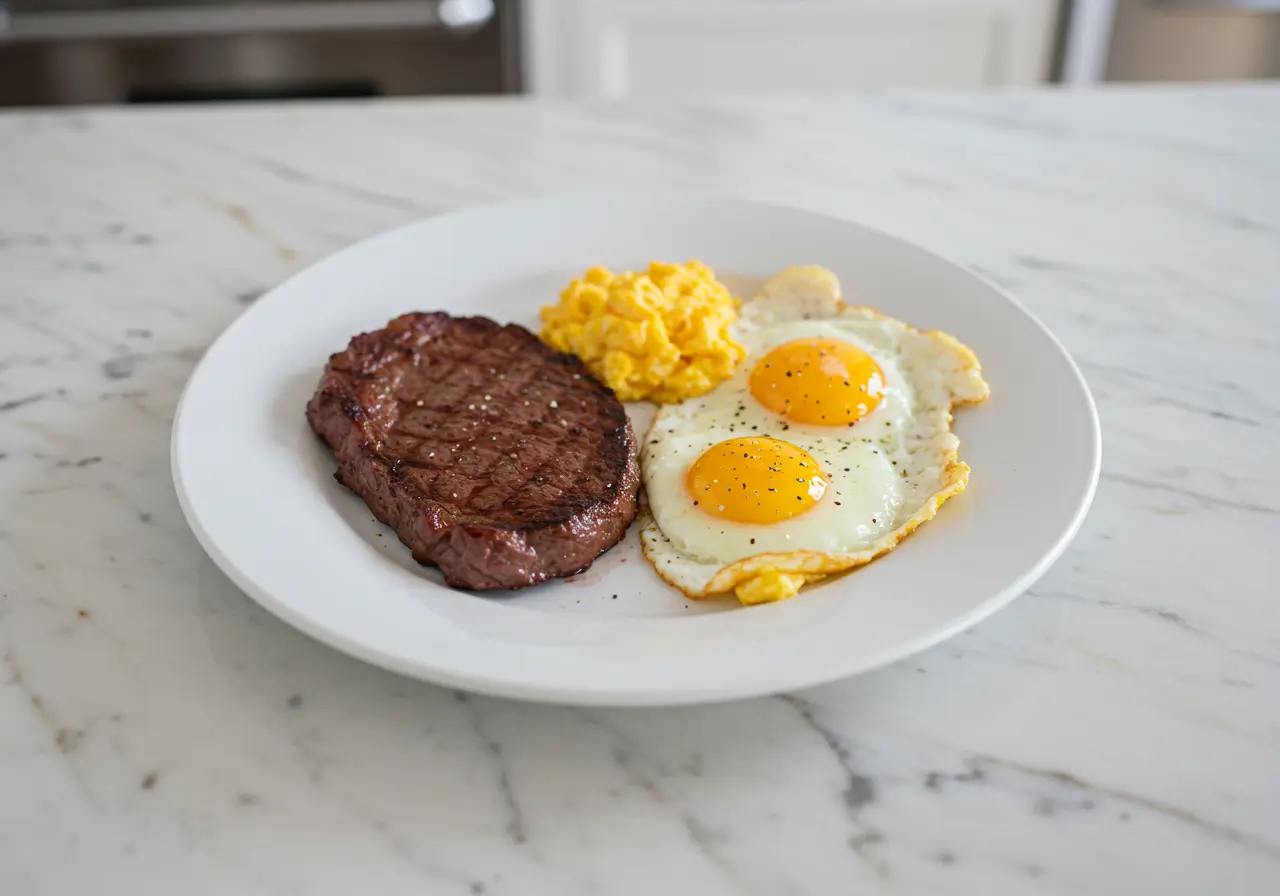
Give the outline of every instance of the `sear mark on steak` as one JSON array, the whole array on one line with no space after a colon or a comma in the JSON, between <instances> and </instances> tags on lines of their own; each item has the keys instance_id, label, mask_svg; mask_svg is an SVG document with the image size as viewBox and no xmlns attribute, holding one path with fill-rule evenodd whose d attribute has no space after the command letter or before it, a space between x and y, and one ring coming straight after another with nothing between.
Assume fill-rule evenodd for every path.
<instances>
[{"instance_id":1,"label":"sear mark on steak","mask_svg":"<svg viewBox=\"0 0 1280 896\"><path fill-rule=\"evenodd\" d=\"M551 350L525 328L478 317L458 318L441 312L405 314L382 329L354 337L345 350L331 356L306 413L311 426L332 448L338 463L337 480L363 498L377 519L393 527L418 562L439 567L448 585L468 589L520 588L581 571L623 537L636 512L639 481L635 438L621 402L574 357Z\"/></svg>"}]
</instances>

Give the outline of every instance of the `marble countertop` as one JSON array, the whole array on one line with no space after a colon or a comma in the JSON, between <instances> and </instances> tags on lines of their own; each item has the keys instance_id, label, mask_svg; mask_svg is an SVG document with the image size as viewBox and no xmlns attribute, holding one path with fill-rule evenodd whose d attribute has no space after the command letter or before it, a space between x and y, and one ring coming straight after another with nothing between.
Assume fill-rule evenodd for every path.
<instances>
[{"instance_id":1,"label":"marble countertop","mask_svg":"<svg viewBox=\"0 0 1280 896\"><path fill-rule=\"evenodd\" d=\"M0 122L0 893L475 894L1006 894L1271 894L1280 889L1280 355L1280 87L1219 87L1081 93L907 94L858 99L779 98L627 108L463 101L4 114ZM524 705L450 692L367 667L301 636L238 593L201 552L178 510L168 471L169 424L181 386L206 347L257 296L297 268L359 238L415 217L514 194L650 184L695 186L825 210L869 222L951 256L1017 292L1065 342L1092 384L1104 423L1105 471L1093 510L1073 547L1030 593L972 631L892 668L805 693L702 708L611 711Z\"/></svg>"}]
</instances>

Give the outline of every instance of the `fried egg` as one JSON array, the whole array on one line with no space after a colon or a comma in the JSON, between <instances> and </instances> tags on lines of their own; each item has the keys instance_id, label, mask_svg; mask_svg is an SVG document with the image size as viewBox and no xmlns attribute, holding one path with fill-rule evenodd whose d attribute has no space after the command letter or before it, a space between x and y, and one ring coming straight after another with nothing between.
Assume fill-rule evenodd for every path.
<instances>
[{"instance_id":1,"label":"fried egg","mask_svg":"<svg viewBox=\"0 0 1280 896\"><path fill-rule=\"evenodd\" d=\"M733 376L705 395L660 409L645 439L641 460L651 519L641 531L643 551L661 577L689 597L701 598L733 590L747 604L793 596L805 582L867 563L891 549L966 485L969 468L958 460L959 439L950 430L952 406L983 401L989 393L975 354L946 333L921 331L870 309L844 304L836 276L821 267L788 268L766 283L754 300L744 303L732 333L748 354Z\"/></svg>"}]
</instances>

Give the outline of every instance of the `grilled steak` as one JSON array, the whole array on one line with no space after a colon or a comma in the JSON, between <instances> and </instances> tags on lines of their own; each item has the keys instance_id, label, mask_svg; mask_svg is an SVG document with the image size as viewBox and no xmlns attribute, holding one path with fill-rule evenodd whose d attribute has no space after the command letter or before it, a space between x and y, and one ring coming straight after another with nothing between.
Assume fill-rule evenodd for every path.
<instances>
[{"instance_id":1,"label":"grilled steak","mask_svg":"<svg viewBox=\"0 0 1280 896\"><path fill-rule=\"evenodd\" d=\"M338 463L337 480L362 497L378 519L393 527L419 563L438 566L450 586L469 589L520 588L583 570L622 538L635 515L639 481L635 438L622 405L575 357L551 350L525 328L478 317L456 318L444 313L411 313L392 320L384 329L354 337L345 350L331 356L306 415L313 429L332 447Z\"/></svg>"}]
</instances>

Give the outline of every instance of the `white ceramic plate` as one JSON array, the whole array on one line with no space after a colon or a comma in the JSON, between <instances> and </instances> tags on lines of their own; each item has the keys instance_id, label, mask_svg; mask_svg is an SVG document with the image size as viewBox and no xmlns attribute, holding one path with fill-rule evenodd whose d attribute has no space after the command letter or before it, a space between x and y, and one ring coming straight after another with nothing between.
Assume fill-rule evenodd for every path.
<instances>
[{"instance_id":1,"label":"white ceramic plate","mask_svg":"<svg viewBox=\"0 0 1280 896\"><path fill-rule=\"evenodd\" d=\"M808 212L733 200L666 196L601 195L536 199L486 207L417 222L346 249L295 276L259 300L209 349L187 386L174 423L172 462L178 495L192 529L215 562L244 591L286 621L339 650L402 673L447 685L518 698L585 704L676 704L761 695L827 682L906 657L972 625L1026 589L1065 548L1087 511L1100 468L1100 433L1095 409L1081 375L1059 343L1013 299L974 275L919 248L860 226ZM993 391L988 403L957 411L962 458L973 467L970 488L886 558L777 604L743 608L732 600L692 603L660 581L639 553L637 528L581 576L509 594L484 596L447 589L435 571L417 566L391 530L375 522L361 500L335 483L333 455L310 431L302 412L327 358L357 332L374 329L404 311L440 309L536 326L538 311L572 277L594 263L620 268L698 257L742 286L791 264L820 263L838 273L849 299L918 325L948 331L976 350Z\"/></svg>"}]
</instances>

